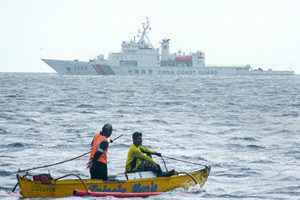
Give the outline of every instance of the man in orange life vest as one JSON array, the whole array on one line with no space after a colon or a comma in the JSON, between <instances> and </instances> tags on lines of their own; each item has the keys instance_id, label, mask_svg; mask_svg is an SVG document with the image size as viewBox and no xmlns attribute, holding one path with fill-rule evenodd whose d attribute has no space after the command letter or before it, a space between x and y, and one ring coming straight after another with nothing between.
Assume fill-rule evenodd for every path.
<instances>
[{"instance_id":1,"label":"man in orange life vest","mask_svg":"<svg viewBox=\"0 0 300 200\"><path fill-rule=\"evenodd\" d=\"M112 125L110 124L106 124L102 127L102 131L100 133L96 133L91 143L91 151L89 159L89 163L90 173L92 179L100 179L107 180L108 175L107 164L107 154L109 143L109 142L108 138L111 136L112 132Z\"/></svg>"}]
</instances>

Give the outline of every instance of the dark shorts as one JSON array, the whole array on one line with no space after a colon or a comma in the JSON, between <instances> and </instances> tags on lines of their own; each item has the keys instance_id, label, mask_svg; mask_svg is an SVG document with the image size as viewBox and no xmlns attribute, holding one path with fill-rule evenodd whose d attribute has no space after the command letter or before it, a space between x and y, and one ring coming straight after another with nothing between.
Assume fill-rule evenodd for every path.
<instances>
[{"instance_id":1,"label":"dark shorts","mask_svg":"<svg viewBox=\"0 0 300 200\"><path fill-rule=\"evenodd\" d=\"M98 179L107 180L108 176L107 168L107 164L102 163L98 162L95 162L90 169L91 180L92 179Z\"/></svg>"},{"instance_id":2,"label":"dark shorts","mask_svg":"<svg viewBox=\"0 0 300 200\"><path fill-rule=\"evenodd\" d=\"M141 165L137 167L138 168L134 171L150 171L154 172L157 176L161 176L162 172L162 171L159 165L157 164L155 164L151 162L143 160L141 163Z\"/></svg>"}]
</instances>

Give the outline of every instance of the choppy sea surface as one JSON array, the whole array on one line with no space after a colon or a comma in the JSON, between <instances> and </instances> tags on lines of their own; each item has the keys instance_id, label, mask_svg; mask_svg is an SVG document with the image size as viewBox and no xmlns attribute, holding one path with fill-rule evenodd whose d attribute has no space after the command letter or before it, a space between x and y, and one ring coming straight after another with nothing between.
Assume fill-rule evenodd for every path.
<instances>
[{"instance_id":1,"label":"choppy sea surface","mask_svg":"<svg viewBox=\"0 0 300 200\"><path fill-rule=\"evenodd\" d=\"M145 145L167 156L198 163L208 164L212 167L210 176L203 188L180 189L146 199L187 199L300 199L300 76L223 76L173 77L169 76L155 77L109 76L62 76L52 74L0 73L0 199L19 199L18 195L9 193L16 183L16 170L50 164L77 156L89 151L90 143L95 132L100 130L103 124L110 122L114 128L113 137L123 134L125 135L110 145L109 153L109 174L123 173L128 148L131 144L131 134L135 131L142 131ZM70 173L77 173L83 178L90 177L86 168L87 156L79 159L49 168L36 170L31 173L50 172L55 178ZM179 171L189 171L201 167L195 165L166 159L168 168L175 168ZM62 199L81 199L75 196ZM110 197L105 199L115 199Z\"/></svg>"}]
</instances>

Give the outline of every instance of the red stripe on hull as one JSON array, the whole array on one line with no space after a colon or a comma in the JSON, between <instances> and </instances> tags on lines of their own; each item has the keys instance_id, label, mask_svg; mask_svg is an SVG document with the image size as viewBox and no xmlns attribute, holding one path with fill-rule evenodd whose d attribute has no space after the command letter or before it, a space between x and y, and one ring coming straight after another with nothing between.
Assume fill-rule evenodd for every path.
<instances>
[{"instance_id":1,"label":"red stripe on hull","mask_svg":"<svg viewBox=\"0 0 300 200\"><path fill-rule=\"evenodd\" d=\"M145 197L157 195L161 194L161 192L135 192L137 193L131 192L93 192L89 191L75 190L74 192L74 196L87 196L102 197L111 196L120 198L137 197Z\"/></svg>"}]
</instances>

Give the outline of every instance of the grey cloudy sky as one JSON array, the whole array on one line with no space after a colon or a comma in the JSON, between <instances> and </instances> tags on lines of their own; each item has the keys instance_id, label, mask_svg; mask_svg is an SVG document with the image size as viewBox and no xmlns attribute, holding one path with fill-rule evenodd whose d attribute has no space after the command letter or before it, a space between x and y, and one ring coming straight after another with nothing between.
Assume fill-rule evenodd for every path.
<instances>
[{"instance_id":1,"label":"grey cloudy sky","mask_svg":"<svg viewBox=\"0 0 300 200\"><path fill-rule=\"evenodd\" d=\"M152 31L149 35L154 46L158 48L160 39L167 37L171 39L171 51L188 51L203 50L206 55L206 64L211 65L250 64L256 67L270 68L285 70L294 70L300 74L300 61L299 57L300 51L300 1L296 0L187 0L183 1L171 0L80 0L0 0L0 72L53 72L51 68L42 62L40 58L74 59L87 60L95 57L99 54L107 54L112 51L119 51L121 41L130 39L135 34L141 22L148 16L151 23Z\"/></svg>"}]
</instances>

